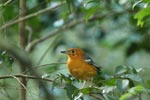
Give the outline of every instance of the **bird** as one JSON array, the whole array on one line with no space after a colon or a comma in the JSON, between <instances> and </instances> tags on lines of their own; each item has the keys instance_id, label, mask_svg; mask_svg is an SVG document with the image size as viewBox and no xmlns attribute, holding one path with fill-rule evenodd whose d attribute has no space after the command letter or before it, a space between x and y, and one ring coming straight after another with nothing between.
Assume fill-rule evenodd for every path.
<instances>
[{"instance_id":1,"label":"bird","mask_svg":"<svg viewBox=\"0 0 150 100\"><path fill-rule=\"evenodd\" d=\"M101 71L101 66L99 66L85 53L82 49L78 48L71 48L65 51L61 51L61 53L63 53L67 55L68 56L67 63L66 62L69 71L71 75L78 79L82 80L84 81L82 86L81 89L83 89L85 85L88 80L91 80L89 87L93 86L92 85L92 81L94 76L96 76L98 73L99 72Z\"/></svg>"}]
</instances>

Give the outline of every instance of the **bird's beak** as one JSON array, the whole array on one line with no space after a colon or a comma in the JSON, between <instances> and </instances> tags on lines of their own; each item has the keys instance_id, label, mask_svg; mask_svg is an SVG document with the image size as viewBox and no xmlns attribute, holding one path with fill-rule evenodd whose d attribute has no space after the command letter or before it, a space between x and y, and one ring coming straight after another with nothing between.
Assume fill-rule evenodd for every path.
<instances>
[{"instance_id":1,"label":"bird's beak","mask_svg":"<svg viewBox=\"0 0 150 100\"><path fill-rule=\"evenodd\" d=\"M60 52L66 54L68 52L66 51L62 51Z\"/></svg>"}]
</instances>

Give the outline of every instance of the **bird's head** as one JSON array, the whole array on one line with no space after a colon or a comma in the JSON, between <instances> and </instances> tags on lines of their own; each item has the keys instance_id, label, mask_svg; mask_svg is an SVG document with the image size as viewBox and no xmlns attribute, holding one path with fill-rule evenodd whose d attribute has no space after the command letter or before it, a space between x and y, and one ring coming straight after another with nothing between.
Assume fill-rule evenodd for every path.
<instances>
[{"instance_id":1,"label":"bird's head","mask_svg":"<svg viewBox=\"0 0 150 100\"><path fill-rule=\"evenodd\" d=\"M85 56L84 55L83 49L82 51L80 48L71 48L66 51L62 51L60 52L66 54L71 58L77 58Z\"/></svg>"}]
</instances>

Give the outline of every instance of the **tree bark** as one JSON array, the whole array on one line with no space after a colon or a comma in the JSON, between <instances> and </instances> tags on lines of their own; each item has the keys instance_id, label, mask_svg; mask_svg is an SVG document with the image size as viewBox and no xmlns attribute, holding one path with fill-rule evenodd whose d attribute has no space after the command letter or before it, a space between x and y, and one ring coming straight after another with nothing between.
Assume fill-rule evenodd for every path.
<instances>
[{"instance_id":1,"label":"tree bark","mask_svg":"<svg viewBox=\"0 0 150 100\"><path fill-rule=\"evenodd\" d=\"M27 37L26 39L27 35L26 37L25 24L25 20L21 21L19 23L19 41L20 39L19 43L20 41L20 46L23 48L25 48L27 44ZM20 88L21 88L19 93L20 93L19 97L20 95L20 99L18 100L26 100L26 89L25 90L24 85L26 87L26 83L27 83L25 78L21 77L23 78L20 78L20 83L21 81ZM19 3L19 18L24 17L26 13L26 0L20 0ZM20 73L23 73L25 70L26 69L24 65L20 65Z\"/></svg>"},{"instance_id":2,"label":"tree bark","mask_svg":"<svg viewBox=\"0 0 150 100\"><path fill-rule=\"evenodd\" d=\"M25 27L25 20L23 20L19 22L19 34L20 44L21 48L22 46L24 49L27 44L27 37ZM26 0L20 0L19 5L19 18L21 18L25 16L26 14Z\"/></svg>"}]
</instances>

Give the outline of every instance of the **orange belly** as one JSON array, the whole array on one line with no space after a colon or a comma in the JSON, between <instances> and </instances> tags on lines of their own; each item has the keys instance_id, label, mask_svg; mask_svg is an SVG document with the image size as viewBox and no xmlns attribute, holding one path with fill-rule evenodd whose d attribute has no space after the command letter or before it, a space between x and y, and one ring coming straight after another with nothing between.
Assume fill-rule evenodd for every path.
<instances>
[{"instance_id":1,"label":"orange belly","mask_svg":"<svg viewBox=\"0 0 150 100\"><path fill-rule=\"evenodd\" d=\"M72 62L68 62L68 68L71 74L75 77L79 79L86 80L87 80L96 75L97 73L97 71L95 67L85 62L73 62L73 65Z\"/></svg>"}]
</instances>

